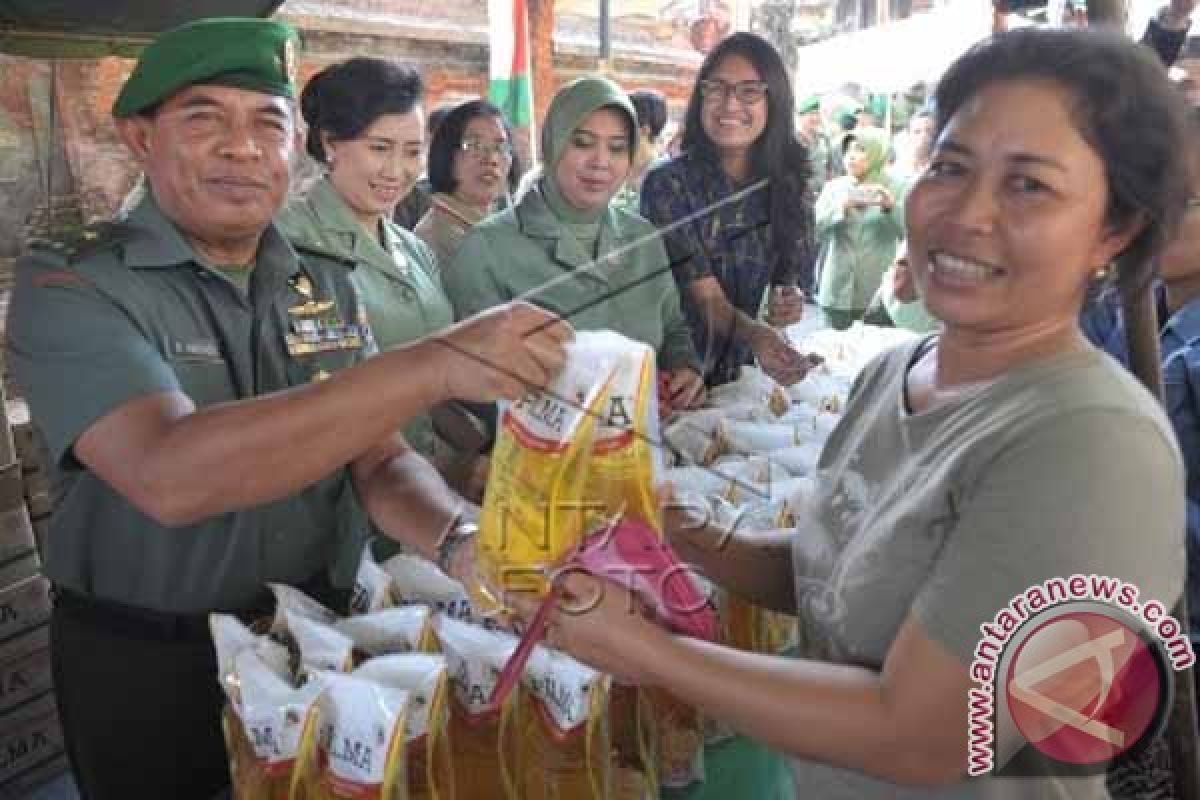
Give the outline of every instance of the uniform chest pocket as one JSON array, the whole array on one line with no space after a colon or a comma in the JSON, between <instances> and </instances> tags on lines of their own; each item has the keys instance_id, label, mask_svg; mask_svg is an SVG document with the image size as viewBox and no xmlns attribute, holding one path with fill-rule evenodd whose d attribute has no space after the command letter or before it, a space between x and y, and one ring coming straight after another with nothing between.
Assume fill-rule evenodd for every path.
<instances>
[{"instance_id":1,"label":"uniform chest pocket","mask_svg":"<svg viewBox=\"0 0 1200 800\"><path fill-rule=\"evenodd\" d=\"M183 392L189 396L198 408L218 403L238 399L230 366L223 358L188 357L171 359L170 364L178 379Z\"/></svg>"}]
</instances>

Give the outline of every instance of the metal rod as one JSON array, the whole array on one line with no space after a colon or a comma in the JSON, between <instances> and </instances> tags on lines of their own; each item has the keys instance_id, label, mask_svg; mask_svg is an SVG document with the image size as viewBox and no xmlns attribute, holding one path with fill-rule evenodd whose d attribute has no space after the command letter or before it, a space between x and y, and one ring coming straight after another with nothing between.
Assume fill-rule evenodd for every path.
<instances>
[{"instance_id":1,"label":"metal rod","mask_svg":"<svg viewBox=\"0 0 1200 800\"><path fill-rule=\"evenodd\" d=\"M608 72L611 56L611 18L610 0L599 0L599 8L598 31L599 38L598 61L598 68L601 73Z\"/></svg>"}]
</instances>

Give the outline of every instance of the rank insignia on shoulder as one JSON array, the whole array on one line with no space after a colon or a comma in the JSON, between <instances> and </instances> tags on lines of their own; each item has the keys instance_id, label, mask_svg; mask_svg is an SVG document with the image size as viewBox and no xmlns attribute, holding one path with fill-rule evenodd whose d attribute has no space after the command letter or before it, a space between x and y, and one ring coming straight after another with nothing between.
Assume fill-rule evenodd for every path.
<instances>
[{"instance_id":1,"label":"rank insignia on shoulder","mask_svg":"<svg viewBox=\"0 0 1200 800\"><path fill-rule=\"evenodd\" d=\"M85 287L93 285L89 280L73 270L65 269L51 269L38 272L30 277L30 285L35 288L52 287Z\"/></svg>"},{"instance_id":2,"label":"rank insignia on shoulder","mask_svg":"<svg viewBox=\"0 0 1200 800\"><path fill-rule=\"evenodd\" d=\"M104 222L88 226L61 242L52 242L49 247L63 255L71 262L78 262L104 250L123 244L133 236L133 230L127 225L118 221Z\"/></svg>"}]
</instances>

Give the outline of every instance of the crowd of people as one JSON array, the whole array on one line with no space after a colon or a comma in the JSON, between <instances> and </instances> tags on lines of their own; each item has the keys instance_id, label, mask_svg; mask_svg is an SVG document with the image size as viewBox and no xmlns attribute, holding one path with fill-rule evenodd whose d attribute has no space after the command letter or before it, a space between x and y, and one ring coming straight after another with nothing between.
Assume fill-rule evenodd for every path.
<instances>
[{"instance_id":1,"label":"crowd of people","mask_svg":"<svg viewBox=\"0 0 1200 800\"><path fill-rule=\"evenodd\" d=\"M1027 29L997 35L964 53L909 122L900 149L873 114L838 97L797 99L779 52L759 35L734 32L706 55L687 102L676 154L663 149L669 115L662 96L589 75L560 88L540 125L540 165L525 171L502 113L480 98L424 115L422 78L404 64L363 56L326 67L300 89L288 69L296 32L277 20L205 19L164 33L145 49L113 107L118 132L145 175L146 193L128 212L74 242L35 247L19 264L7 330L8 361L58 470L59 497L44 567L55 588L52 633L55 686L72 769L85 798L214 797L228 782L208 613L263 614L271 581L298 585L335 608L345 604L347 569L371 537L425 556L455 578L472 572L475 508L486 484L495 403L545 385L560 369L573 331L614 330L654 348L669 409L692 409L751 363L785 386L803 380L814 363L789 340L785 328L813 312L838 329L865 320L922 334L866 367L820 459L817 502L793 530L723 530L668 502L664 528L680 554L729 591L797 617L812 649L791 657L755 655L670 634L637 613L615 584L587 614L551 613L549 643L629 682L660 687L792 761L786 781L760 780L746 797L847 797L1104 797L1103 776L1065 776L1042 764L1025 776L966 779L968 671L981 625L1026 587L1059 575L1118 575L1170 607L1185 590L1185 543L1200 530L1200 349L1196 349L1198 129L1152 50L1108 32ZM1120 297L1152 280L1159 262L1169 415L1105 349L1122 359ZM320 178L300 195L287 196L301 118ZM592 594L594 581L571 575L566 595ZM1095 298L1096 273L1108 274L1112 287ZM475 440L445 420L467 420Z\"/></svg>"}]
</instances>

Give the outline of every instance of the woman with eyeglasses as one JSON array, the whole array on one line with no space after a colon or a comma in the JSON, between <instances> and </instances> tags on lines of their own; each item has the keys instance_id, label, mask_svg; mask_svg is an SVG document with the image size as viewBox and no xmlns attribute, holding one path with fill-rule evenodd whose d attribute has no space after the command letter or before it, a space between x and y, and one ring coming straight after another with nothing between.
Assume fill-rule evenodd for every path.
<instances>
[{"instance_id":1,"label":"woman with eyeglasses","mask_svg":"<svg viewBox=\"0 0 1200 800\"><path fill-rule=\"evenodd\" d=\"M460 104L447 114L433 135L429 150L428 165L429 182L434 193L432 205L413 232L432 249L443 270L451 263L463 239L473 226L497 209L501 199L515 191L521 171L513 147L511 133L499 109L486 101L477 99Z\"/></svg>"},{"instance_id":2,"label":"woman with eyeglasses","mask_svg":"<svg viewBox=\"0 0 1200 800\"><path fill-rule=\"evenodd\" d=\"M280 224L294 245L331 254L355 265L350 277L361 297L375 341L381 350L393 348L453 324L452 308L442 288L435 259L426 244L391 220L396 205L412 188L424 168L425 128L421 105L423 86L419 75L409 67L381 59L361 57L335 64L316 74L304 88L299 103L308 128L306 150L324 169L324 176L303 196L292 201L281 214ZM403 432L411 445L425 456L438 460L439 448L429 416L415 418Z\"/></svg>"},{"instance_id":3,"label":"woman with eyeglasses","mask_svg":"<svg viewBox=\"0 0 1200 800\"><path fill-rule=\"evenodd\" d=\"M447 293L460 319L520 297L563 316L577 330L613 330L656 349L659 369L670 377L666 400L674 407L692 407L704 396L688 328L662 243L646 220L612 203L629 173L638 138L638 118L629 98L618 86L603 77L584 77L566 85L553 97L541 131L542 171L511 208L487 218L473 227L443 275Z\"/></svg>"},{"instance_id":4,"label":"woman with eyeglasses","mask_svg":"<svg viewBox=\"0 0 1200 800\"><path fill-rule=\"evenodd\" d=\"M784 64L772 45L757 35L740 31L723 40L704 60L687 108L681 155L649 170L642 184L641 213L661 230L709 386L736 380L740 367L756 360L765 371L786 385L802 379L809 362L793 349L780 328L799 320L803 310L803 294L812 288L814 225L808 190L810 172L807 151L794 132L792 90ZM767 324L758 319L768 287L774 287L767 304Z\"/></svg>"}]
</instances>

